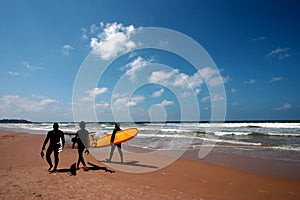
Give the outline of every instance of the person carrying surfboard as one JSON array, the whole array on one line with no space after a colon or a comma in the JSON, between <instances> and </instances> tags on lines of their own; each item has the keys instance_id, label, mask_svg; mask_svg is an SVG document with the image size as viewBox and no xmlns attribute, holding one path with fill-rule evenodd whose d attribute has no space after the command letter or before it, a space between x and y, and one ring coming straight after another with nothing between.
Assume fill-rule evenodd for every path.
<instances>
[{"instance_id":1,"label":"person carrying surfboard","mask_svg":"<svg viewBox=\"0 0 300 200\"><path fill-rule=\"evenodd\" d=\"M41 154L42 158L44 157L44 153L45 147L49 140L50 140L46 153L46 159L50 167L49 167L48 171L50 172L54 172L58 169L57 168L59 161L59 153L64 146L65 144L65 140L63 131L59 130L59 126L58 123L54 123L53 126L53 130L52 130L48 132L43 144ZM54 157L55 161L54 166L53 166L51 158L51 155L54 151Z\"/></svg>"},{"instance_id":2,"label":"person carrying surfboard","mask_svg":"<svg viewBox=\"0 0 300 200\"><path fill-rule=\"evenodd\" d=\"M109 159L106 160L109 162L110 162L112 158L115 148L118 147L119 155L120 153L121 163L123 163L123 153L121 147L121 143L117 144L115 144L113 143L115 138L116 133L121 130L120 128L120 124L118 123L113 124L115 125L115 127L112 134L110 142L111 144L110 143L111 147L111 151L110 154Z\"/></svg>"},{"instance_id":3,"label":"person carrying surfboard","mask_svg":"<svg viewBox=\"0 0 300 200\"><path fill-rule=\"evenodd\" d=\"M80 130L79 130L76 132L75 141L78 142L78 156L77 169L81 169L79 167L80 163L82 163L84 167L83 168L85 171L88 170L87 166L84 160L83 156L84 148L85 150L86 148L85 153L89 154L89 149L88 151L89 145L89 132L85 129L86 127L86 123L83 121L82 120L79 124Z\"/></svg>"}]
</instances>

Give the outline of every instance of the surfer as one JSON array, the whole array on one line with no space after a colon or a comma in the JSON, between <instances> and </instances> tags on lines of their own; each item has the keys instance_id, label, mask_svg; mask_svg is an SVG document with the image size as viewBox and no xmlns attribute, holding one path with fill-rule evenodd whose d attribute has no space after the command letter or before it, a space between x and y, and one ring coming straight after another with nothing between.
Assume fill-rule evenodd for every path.
<instances>
[{"instance_id":1,"label":"surfer","mask_svg":"<svg viewBox=\"0 0 300 200\"><path fill-rule=\"evenodd\" d=\"M85 129L86 127L86 123L83 121L82 120L79 124L80 130L79 130L76 132L75 141L78 142L78 156L77 169L81 169L79 167L80 163L82 163L84 167L83 168L85 171L88 170L85 162L83 156L83 152L85 152L88 156L89 152L88 148L89 146L89 132ZM85 151L83 150L86 149Z\"/></svg>"},{"instance_id":2,"label":"surfer","mask_svg":"<svg viewBox=\"0 0 300 200\"><path fill-rule=\"evenodd\" d=\"M58 169L57 168L59 161L59 151L63 148L65 144L65 140L63 131L59 130L59 126L58 123L54 123L53 126L53 130L52 130L48 132L43 144L41 154L42 158L44 157L44 153L45 147L49 140L50 140L50 143L47 149L46 154L46 159L50 167L48 170L50 172L54 172ZM51 155L54 151L54 156L55 162L54 166L53 166L51 158Z\"/></svg>"},{"instance_id":3,"label":"surfer","mask_svg":"<svg viewBox=\"0 0 300 200\"><path fill-rule=\"evenodd\" d=\"M115 138L115 134L122 129L120 129L120 125L119 123L115 123L115 127L112 134L110 142L111 144L110 143L111 147L111 150L109 159L106 160L109 162L110 162L112 158L115 148L118 147L119 155L120 153L121 163L123 163L123 153L121 147L121 143L114 145L116 144L113 144Z\"/></svg>"}]
</instances>

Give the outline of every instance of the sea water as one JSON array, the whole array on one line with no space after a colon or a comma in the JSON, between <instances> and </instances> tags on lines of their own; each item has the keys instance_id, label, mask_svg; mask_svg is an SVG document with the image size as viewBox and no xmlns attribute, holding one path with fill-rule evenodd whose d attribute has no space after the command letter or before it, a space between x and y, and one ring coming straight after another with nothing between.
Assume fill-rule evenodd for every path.
<instances>
[{"instance_id":1,"label":"sea water","mask_svg":"<svg viewBox=\"0 0 300 200\"><path fill-rule=\"evenodd\" d=\"M277 121L265 122L235 122L215 123L203 122L199 123L193 122L184 122L177 123L173 122L155 123L121 123L121 129L135 127L139 129L138 135L133 139L127 142L126 145L137 147L150 150L166 149L170 150L183 149L199 149L204 146L210 146L213 151L228 153L233 153L245 155L253 157L259 157L282 160L296 161L300 161L300 121L289 122ZM5 130L28 132L34 134L45 134L52 129L53 122L49 123L41 122L43 123L30 123L26 124L12 123L6 123L0 124L0 129ZM111 133L114 128L113 123L87 123L87 130L99 138L107 134ZM65 132L75 133L79 128L77 123L67 122L60 123L60 129ZM70 137L66 137L66 141L71 142Z\"/></svg>"}]
</instances>

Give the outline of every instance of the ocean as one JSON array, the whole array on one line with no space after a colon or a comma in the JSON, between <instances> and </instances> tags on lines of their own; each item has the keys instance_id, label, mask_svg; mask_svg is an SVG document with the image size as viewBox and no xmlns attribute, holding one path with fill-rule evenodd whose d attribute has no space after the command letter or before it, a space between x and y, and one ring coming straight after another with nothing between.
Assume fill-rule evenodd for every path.
<instances>
[{"instance_id":1,"label":"ocean","mask_svg":"<svg viewBox=\"0 0 300 200\"><path fill-rule=\"evenodd\" d=\"M292 161L300 162L300 121L292 121L288 122L284 121L258 121L254 122L232 122L218 123L200 122L202 123L188 122L144 123L121 123L121 128L123 129L131 127L135 127L139 129L138 135L133 139L127 142L126 145L137 147L149 150L157 150L162 149L166 150L191 149L199 149L204 146L208 147L212 151L216 151L226 153L231 153L254 157L279 160ZM0 124L0 129L21 132L28 132L34 134L45 134L52 129L52 123L40 122L42 123L4 123ZM112 123L106 123L87 123L87 129L98 138L112 132L114 127ZM75 133L79 128L77 123L65 122L67 123L59 123L61 128L64 132ZM66 141L71 143L71 138L66 135Z\"/></svg>"}]
</instances>

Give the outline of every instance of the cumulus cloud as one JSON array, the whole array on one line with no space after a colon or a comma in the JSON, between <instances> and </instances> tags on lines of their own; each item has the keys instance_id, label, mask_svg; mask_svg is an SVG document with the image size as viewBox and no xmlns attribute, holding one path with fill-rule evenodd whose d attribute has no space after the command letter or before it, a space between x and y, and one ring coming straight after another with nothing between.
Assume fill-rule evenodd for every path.
<instances>
[{"instance_id":1,"label":"cumulus cloud","mask_svg":"<svg viewBox=\"0 0 300 200\"><path fill-rule=\"evenodd\" d=\"M281 77L273 77L272 79L267 82L270 83L271 83L283 80L283 78Z\"/></svg>"},{"instance_id":2,"label":"cumulus cloud","mask_svg":"<svg viewBox=\"0 0 300 200\"><path fill-rule=\"evenodd\" d=\"M18 76L22 74L18 72L17 72L9 71L8 73L13 76Z\"/></svg>"},{"instance_id":3,"label":"cumulus cloud","mask_svg":"<svg viewBox=\"0 0 300 200\"><path fill-rule=\"evenodd\" d=\"M92 101L98 96L107 92L108 90L109 89L105 87L99 88L95 87L97 88L94 88L90 90L89 90L86 92L87 96L82 97L81 101L82 100L84 102Z\"/></svg>"},{"instance_id":4,"label":"cumulus cloud","mask_svg":"<svg viewBox=\"0 0 300 200\"><path fill-rule=\"evenodd\" d=\"M144 96L140 95L136 95L129 97L129 94L127 93L123 93L125 94L114 94L113 97L114 98L113 107L114 110L120 110L125 109L129 107L132 107L137 106L141 103L146 99Z\"/></svg>"},{"instance_id":5,"label":"cumulus cloud","mask_svg":"<svg viewBox=\"0 0 300 200\"><path fill-rule=\"evenodd\" d=\"M163 100L159 105L164 106L169 106L174 104L174 101Z\"/></svg>"},{"instance_id":6,"label":"cumulus cloud","mask_svg":"<svg viewBox=\"0 0 300 200\"><path fill-rule=\"evenodd\" d=\"M152 97L159 97L163 94L164 90L163 88L159 90L152 93Z\"/></svg>"},{"instance_id":7,"label":"cumulus cloud","mask_svg":"<svg viewBox=\"0 0 300 200\"><path fill-rule=\"evenodd\" d=\"M163 48L167 46L169 42L168 40L160 40L159 43L160 47Z\"/></svg>"},{"instance_id":8,"label":"cumulus cloud","mask_svg":"<svg viewBox=\"0 0 300 200\"><path fill-rule=\"evenodd\" d=\"M164 84L168 84L170 80L169 80L173 75L178 74L179 70L175 69L170 71L169 72L167 71L160 70L162 71L156 71L152 72L148 80L150 81L148 82L157 83Z\"/></svg>"},{"instance_id":9,"label":"cumulus cloud","mask_svg":"<svg viewBox=\"0 0 300 200\"><path fill-rule=\"evenodd\" d=\"M110 107L110 104L106 102L102 101L101 102L96 104L96 107L102 109L106 109Z\"/></svg>"},{"instance_id":10,"label":"cumulus cloud","mask_svg":"<svg viewBox=\"0 0 300 200\"><path fill-rule=\"evenodd\" d=\"M273 109L275 110L285 110L293 108L292 107L292 105L288 103L283 104L281 107L275 108Z\"/></svg>"},{"instance_id":11,"label":"cumulus cloud","mask_svg":"<svg viewBox=\"0 0 300 200\"><path fill-rule=\"evenodd\" d=\"M286 58L290 56L289 52L290 48L281 48L279 47L275 49L268 53L266 57L275 57L279 59L279 60L282 59Z\"/></svg>"},{"instance_id":12,"label":"cumulus cloud","mask_svg":"<svg viewBox=\"0 0 300 200\"><path fill-rule=\"evenodd\" d=\"M201 90L202 89L198 88L196 89L192 92L188 91L185 91L182 93L180 95L181 98L185 98L191 96L200 94Z\"/></svg>"},{"instance_id":13,"label":"cumulus cloud","mask_svg":"<svg viewBox=\"0 0 300 200\"><path fill-rule=\"evenodd\" d=\"M25 76L29 75L28 71L29 72L40 70L42 70L45 68L43 67L31 64L30 62L22 60L20 63L22 66L26 68L26 72L25 73L23 69L22 71L23 71L22 73L17 71L8 71L8 74L12 76L18 76L25 75Z\"/></svg>"},{"instance_id":14,"label":"cumulus cloud","mask_svg":"<svg viewBox=\"0 0 300 200\"><path fill-rule=\"evenodd\" d=\"M1 98L2 106L9 110L13 113L30 112L39 112L45 110L46 106L53 103L57 102L56 100L48 98L41 99L35 100L37 99L30 99L16 95L6 95Z\"/></svg>"},{"instance_id":15,"label":"cumulus cloud","mask_svg":"<svg viewBox=\"0 0 300 200\"><path fill-rule=\"evenodd\" d=\"M171 85L176 87L180 87L184 89L190 88L194 88L195 89L201 86L204 82L210 87L216 87L222 84L224 84L229 80L230 80L229 76L226 77L220 76L219 72L215 69L211 67L205 67L201 69L200 69L192 75L188 75L184 73L179 73L179 69L174 69L170 71L153 71L149 78L149 81L155 83L162 83L167 85Z\"/></svg>"},{"instance_id":16,"label":"cumulus cloud","mask_svg":"<svg viewBox=\"0 0 300 200\"><path fill-rule=\"evenodd\" d=\"M231 93L236 93L237 91L237 89L233 88L231 89Z\"/></svg>"},{"instance_id":17,"label":"cumulus cloud","mask_svg":"<svg viewBox=\"0 0 300 200\"><path fill-rule=\"evenodd\" d=\"M224 100L224 96L221 96L220 94L216 94L212 96L207 96L202 98L201 101L202 102L213 101L211 102L216 101L223 101Z\"/></svg>"},{"instance_id":18,"label":"cumulus cloud","mask_svg":"<svg viewBox=\"0 0 300 200\"><path fill-rule=\"evenodd\" d=\"M87 33L87 29L82 27L81 29L82 37L81 38L85 40L89 39L88 38Z\"/></svg>"},{"instance_id":19,"label":"cumulus cloud","mask_svg":"<svg viewBox=\"0 0 300 200\"><path fill-rule=\"evenodd\" d=\"M265 36L260 36L258 37L253 39L254 42L259 41L263 41L267 39Z\"/></svg>"},{"instance_id":20,"label":"cumulus cloud","mask_svg":"<svg viewBox=\"0 0 300 200\"><path fill-rule=\"evenodd\" d=\"M25 66L26 68L32 71L45 69L42 67L33 65L27 61L21 61L21 65Z\"/></svg>"},{"instance_id":21,"label":"cumulus cloud","mask_svg":"<svg viewBox=\"0 0 300 200\"><path fill-rule=\"evenodd\" d=\"M131 40L132 35L136 32L136 28L132 25L126 26L120 23L115 22L113 23L107 23L105 26L104 23L100 23L100 26L92 25L91 27L91 31L89 32L93 33L101 31L102 32L98 33L96 37L92 37L90 42L90 46L94 51L94 53L104 60L109 60L115 57L120 53L122 53L128 51L137 46L135 42Z\"/></svg>"},{"instance_id":22,"label":"cumulus cloud","mask_svg":"<svg viewBox=\"0 0 300 200\"><path fill-rule=\"evenodd\" d=\"M140 71L146 66L151 63L152 63L152 60L146 60L143 58L139 56L139 57L136 58L136 59L129 63L125 66L127 69L125 73L125 75L129 77L131 81L135 81L136 77L136 73L139 71Z\"/></svg>"},{"instance_id":23,"label":"cumulus cloud","mask_svg":"<svg viewBox=\"0 0 300 200\"><path fill-rule=\"evenodd\" d=\"M251 79L247 81L244 81L244 84L252 84L256 83L256 80L252 79Z\"/></svg>"},{"instance_id":24,"label":"cumulus cloud","mask_svg":"<svg viewBox=\"0 0 300 200\"><path fill-rule=\"evenodd\" d=\"M62 51L63 55L67 55L65 56L69 55L72 50L75 50L73 49L75 48L70 45L66 44L62 47Z\"/></svg>"},{"instance_id":25,"label":"cumulus cloud","mask_svg":"<svg viewBox=\"0 0 300 200\"><path fill-rule=\"evenodd\" d=\"M46 104L50 104L56 102L56 100L52 99L44 99L40 101L40 105L43 106L48 105Z\"/></svg>"}]
</instances>

